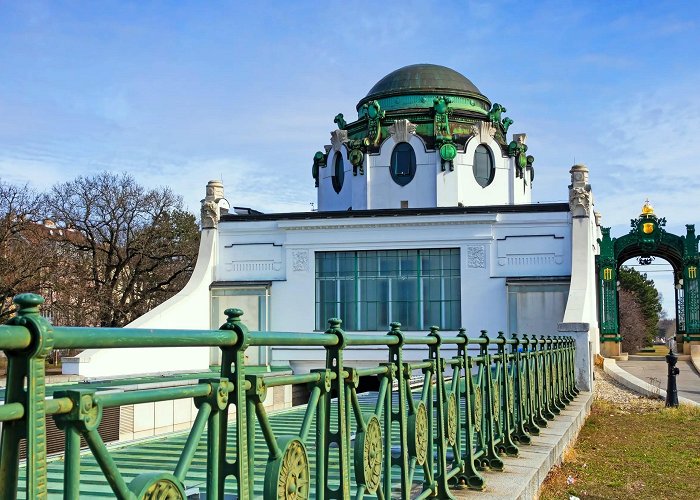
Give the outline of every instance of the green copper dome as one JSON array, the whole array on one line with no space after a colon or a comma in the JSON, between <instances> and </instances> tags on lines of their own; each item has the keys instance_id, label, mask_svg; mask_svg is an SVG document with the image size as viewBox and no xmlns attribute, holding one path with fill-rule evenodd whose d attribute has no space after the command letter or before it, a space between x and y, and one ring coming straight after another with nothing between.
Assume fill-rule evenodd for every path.
<instances>
[{"instance_id":1,"label":"green copper dome","mask_svg":"<svg viewBox=\"0 0 700 500\"><path fill-rule=\"evenodd\" d=\"M392 95L402 95L420 93L441 93L455 95L481 95L479 89L467 78L458 72L443 66L431 64L416 64L403 67L390 73L377 82L370 90L362 102Z\"/></svg>"},{"instance_id":2,"label":"green copper dome","mask_svg":"<svg viewBox=\"0 0 700 500\"><path fill-rule=\"evenodd\" d=\"M433 103L433 96L451 96L456 107L471 107L476 104L480 111L489 109L490 104L488 100L470 80L458 72L443 66L431 64L416 64L403 67L390 73L377 82L357 105L358 112L364 104L374 100L379 101L383 108L388 110L409 107L430 107Z\"/></svg>"}]
</instances>

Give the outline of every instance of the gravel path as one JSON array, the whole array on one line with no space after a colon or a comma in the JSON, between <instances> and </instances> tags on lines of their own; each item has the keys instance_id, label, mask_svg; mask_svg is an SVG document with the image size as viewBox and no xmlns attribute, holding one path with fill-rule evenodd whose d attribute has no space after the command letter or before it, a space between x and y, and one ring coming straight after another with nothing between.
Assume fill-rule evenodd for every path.
<instances>
[{"instance_id":1,"label":"gravel path","mask_svg":"<svg viewBox=\"0 0 700 500\"><path fill-rule=\"evenodd\" d=\"M661 408L665 405L661 399L652 399L638 394L617 383L600 369L596 366L595 371L594 399L599 400L607 401L615 404L624 410L644 412Z\"/></svg>"}]
</instances>

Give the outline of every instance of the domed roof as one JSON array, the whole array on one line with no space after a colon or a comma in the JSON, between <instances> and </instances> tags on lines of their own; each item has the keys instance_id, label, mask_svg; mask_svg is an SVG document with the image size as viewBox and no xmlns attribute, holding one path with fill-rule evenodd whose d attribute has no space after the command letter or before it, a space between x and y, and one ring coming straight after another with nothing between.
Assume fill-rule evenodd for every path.
<instances>
[{"instance_id":1,"label":"domed roof","mask_svg":"<svg viewBox=\"0 0 700 500\"><path fill-rule=\"evenodd\" d=\"M427 93L466 96L482 95L478 88L467 78L458 72L444 66L429 64L416 64L403 67L390 73L377 82L360 102L360 104L377 98L397 95L418 94Z\"/></svg>"}]
</instances>

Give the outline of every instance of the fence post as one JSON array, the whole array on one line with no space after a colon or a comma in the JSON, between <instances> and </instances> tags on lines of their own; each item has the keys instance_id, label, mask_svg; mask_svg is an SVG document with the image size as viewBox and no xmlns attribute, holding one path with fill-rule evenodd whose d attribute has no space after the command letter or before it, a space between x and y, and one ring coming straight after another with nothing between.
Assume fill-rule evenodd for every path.
<instances>
[{"instance_id":1,"label":"fence post","mask_svg":"<svg viewBox=\"0 0 700 500\"><path fill-rule=\"evenodd\" d=\"M336 376L331 382L331 391L323 395L327 403L326 422L317 422L317 425L324 425L329 444L334 442L338 447L338 460L340 483L337 491L330 490L326 483L325 490L335 498L350 499L350 455L349 422L347 421L345 381L343 366L343 351L347 344L345 334L341 328L342 320L332 317L329 321L330 327L325 334L336 336L338 340L337 345L326 347L326 369ZM337 429L333 432L330 425L331 398L334 393L337 398ZM328 447L325 452L326 471L328 469Z\"/></svg>"},{"instance_id":2,"label":"fence post","mask_svg":"<svg viewBox=\"0 0 700 500\"><path fill-rule=\"evenodd\" d=\"M32 343L28 351L8 354L6 403L24 403L24 419L4 423L0 440L0 498L13 498L17 496L20 438L26 437L27 462L26 485L27 498L42 499L47 497L46 431L45 372L45 361L53 346L53 329L48 321L39 314L39 306L44 303L44 298L35 294L27 293L17 295L13 300L19 309L16 315L7 324L28 328L32 338ZM24 384L25 376L27 388L25 393Z\"/></svg>"},{"instance_id":3,"label":"fence post","mask_svg":"<svg viewBox=\"0 0 700 500\"><path fill-rule=\"evenodd\" d=\"M245 373L245 351L250 342L248 329L241 320L243 313L242 309L231 308L224 311L228 319L219 329L233 331L237 337L236 343L233 347L222 348L222 354L221 377L229 380L233 385L233 391L228 394L227 403L224 410L219 412L216 417L219 421L219 453L221 457L219 461L219 479L220 483L216 490L223 499L225 481L228 474L233 474L237 478L238 499L243 500L253 499L254 491L254 473L252 466L251 453L254 453L254 438L255 434L254 419L254 414L248 414ZM226 458L228 423L228 408L232 402L235 406L235 427L236 457L235 462L229 463ZM252 435L253 440L249 441Z\"/></svg>"},{"instance_id":4,"label":"fence post","mask_svg":"<svg viewBox=\"0 0 700 500\"><path fill-rule=\"evenodd\" d=\"M507 343L504 332L500 331L497 338L503 342L497 346L499 356L500 356L501 367L502 390L498 392L502 394L497 402L499 407L503 406L502 438L502 442L497 449L509 456L517 456L519 452L517 445L513 442L512 437L514 433L514 389L512 385L515 381L510 379L508 365L509 365L508 354L506 348ZM506 402L502 406L502 401Z\"/></svg>"}]
</instances>

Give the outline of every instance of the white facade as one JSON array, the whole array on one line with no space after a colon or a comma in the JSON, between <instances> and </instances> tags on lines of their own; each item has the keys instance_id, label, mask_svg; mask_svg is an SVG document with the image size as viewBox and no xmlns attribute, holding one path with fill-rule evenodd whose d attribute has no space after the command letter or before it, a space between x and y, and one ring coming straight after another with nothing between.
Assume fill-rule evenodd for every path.
<instances>
[{"instance_id":1,"label":"white facade","mask_svg":"<svg viewBox=\"0 0 700 500\"><path fill-rule=\"evenodd\" d=\"M513 207L461 208L424 210L421 215L399 210L385 212L326 215L322 213L238 216L230 216L215 228L203 231L202 250L195 274L185 290L132 325L145 328L216 328L224 322L223 308L236 306L244 310L243 321L255 330L294 331L307 332L326 328L317 324L315 254L321 252L455 248L459 250L460 324L472 338L483 328L490 332L556 334L558 325L563 320L572 272L572 217L567 204L551 204ZM210 362L207 348L166 348L160 349L122 349L86 351L66 365L68 372L96 378L158 372L207 370ZM324 356L321 350L279 348L269 352L249 351L249 363L290 365L298 373L319 365ZM346 360L359 365L375 361L371 349L358 350L346 353ZM384 335L389 324L374 333ZM264 318L260 308L257 304L264 304Z\"/></svg>"},{"instance_id":2,"label":"white facade","mask_svg":"<svg viewBox=\"0 0 700 500\"><path fill-rule=\"evenodd\" d=\"M128 326L143 328L217 329L225 320L223 310L236 306L244 311L243 321L252 331L323 332L331 315L344 320L344 330L385 335L392 320L401 322L406 333L424 333L435 323L451 336L464 327L469 337L477 337L480 331L545 335L567 334L576 337L580 388L591 388L590 354L598 351L595 261L599 223L595 215L586 166L573 166L568 204L531 204L532 156L526 156L525 134L515 134L509 144L505 137L512 120L500 117L505 108L491 103L466 78L447 68L418 64L397 70L380 81L358 106L358 120L349 125L338 115L330 146L315 154L313 175L318 184L318 213L227 215L222 183L210 181L202 207L202 242L195 272L184 291ZM164 348L160 349L90 350L64 363L64 371L96 378L160 372L206 370L218 361L218 350L203 348ZM248 364L290 366L296 373L322 366L325 351L318 348L254 348L247 350ZM373 348L349 348L345 353L346 362L358 366L377 363L384 354ZM411 346L406 347L405 359L414 360ZM374 111L374 122L367 113L368 105ZM423 87L410 87L415 80Z\"/></svg>"},{"instance_id":3,"label":"white facade","mask_svg":"<svg viewBox=\"0 0 700 500\"><path fill-rule=\"evenodd\" d=\"M522 177L517 177L513 159L503 154L500 146L488 132L475 134L458 153L453 163L453 170L447 168L443 169L440 155L437 151L429 149L419 135L409 134L404 140L393 134L382 142L379 153L365 153L363 162L364 174L353 175L353 167L347 158L348 150L346 146L337 142L325 148L329 150L327 166L319 168L318 211L373 210L378 209L477 206L520 204L530 203L532 186L529 171ZM408 142L416 155L416 175L405 187L398 184L392 179L390 172L392 152L399 142ZM476 147L480 145L488 147L494 162L494 178L485 188L477 183L473 170ZM333 179L335 174L334 161L336 154L340 154L344 165L344 180L338 193L334 190ZM340 131L336 130L333 135L337 135Z\"/></svg>"}]
</instances>

